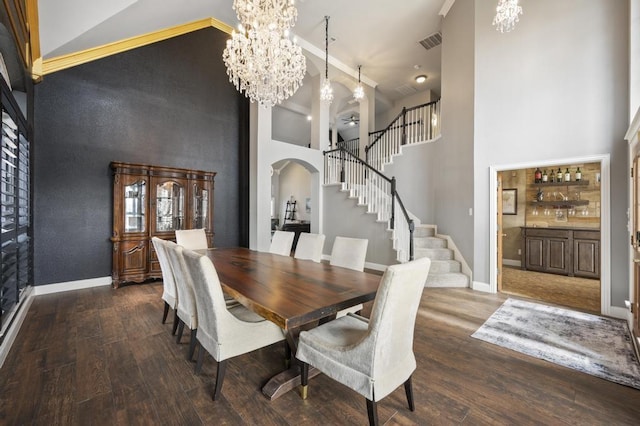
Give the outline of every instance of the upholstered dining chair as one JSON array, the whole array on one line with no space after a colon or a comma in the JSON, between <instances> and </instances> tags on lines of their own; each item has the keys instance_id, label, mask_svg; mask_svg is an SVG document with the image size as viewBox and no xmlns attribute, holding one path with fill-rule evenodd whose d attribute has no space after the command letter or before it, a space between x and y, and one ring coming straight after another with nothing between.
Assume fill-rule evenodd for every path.
<instances>
[{"instance_id":1,"label":"upholstered dining chair","mask_svg":"<svg viewBox=\"0 0 640 426\"><path fill-rule=\"evenodd\" d=\"M294 238L295 234L294 232L284 231L275 231L272 237L271 243L269 251L271 253L286 256L290 256Z\"/></svg>"},{"instance_id":2,"label":"upholstered dining chair","mask_svg":"<svg viewBox=\"0 0 640 426\"><path fill-rule=\"evenodd\" d=\"M364 239L336 236L333 244L330 262L331 266L337 266L359 271L363 271L365 262L368 244L368 240ZM337 313L337 317L341 317L349 313L357 313L363 309L363 305L360 304L353 307L348 308Z\"/></svg>"},{"instance_id":3,"label":"upholstered dining chair","mask_svg":"<svg viewBox=\"0 0 640 426\"><path fill-rule=\"evenodd\" d=\"M165 323L170 307L174 312L174 316L172 334L175 334L178 324L177 307L178 301L177 292L174 274L169 261L164 242L165 241L157 237L153 237L152 241L161 269L163 284L163 291L162 298L164 301L164 310L162 319L162 323Z\"/></svg>"},{"instance_id":4,"label":"upholstered dining chair","mask_svg":"<svg viewBox=\"0 0 640 426\"><path fill-rule=\"evenodd\" d=\"M176 239L176 243L186 249L193 250L204 249L208 249L208 243L205 231L204 229L189 229L185 230L176 230L175 233Z\"/></svg>"},{"instance_id":5,"label":"upholstered dining chair","mask_svg":"<svg viewBox=\"0 0 640 426\"><path fill-rule=\"evenodd\" d=\"M199 323L197 338L199 345L196 373L201 370L205 349L217 362L217 373L213 396L214 401L220 397L228 359L235 357L284 340L284 332L278 326L240 305L229 308L225 305L222 295L222 288L215 267L209 258L196 252L185 250L183 254L187 266L192 276L195 287L196 301Z\"/></svg>"},{"instance_id":6,"label":"upholstered dining chair","mask_svg":"<svg viewBox=\"0 0 640 426\"><path fill-rule=\"evenodd\" d=\"M186 267L183 254L183 247L171 241L164 241L170 264L174 272L179 303L177 308L178 322L178 328L176 342L180 343L185 326L187 326L191 331L188 359L191 360L195 350L198 321L195 296L192 279L190 274Z\"/></svg>"},{"instance_id":7,"label":"upholstered dining chair","mask_svg":"<svg viewBox=\"0 0 640 426\"><path fill-rule=\"evenodd\" d=\"M421 296L431 263L428 258L421 258L410 262L389 266L383 276L375 298L370 320L351 314L300 333L296 356L302 363L302 397L307 398L308 374L309 365L314 366L328 376L366 397L370 425L377 425L377 403L403 383L410 410L414 412L414 406L411 377L416 368L416 362L413 350L414 327Z\"/></svg>"},{"instance_id":8,"label":"upholstered dining chair","mask_svg":"<svg viewBox=\"0 0 640 426\"><path fill-rule=\"evenodd\" d=\"M312 260L318 263L321 261L325 238L325 234L300 233L294 256L297 259L303 259Z\"/></svg>"}]
</instances>

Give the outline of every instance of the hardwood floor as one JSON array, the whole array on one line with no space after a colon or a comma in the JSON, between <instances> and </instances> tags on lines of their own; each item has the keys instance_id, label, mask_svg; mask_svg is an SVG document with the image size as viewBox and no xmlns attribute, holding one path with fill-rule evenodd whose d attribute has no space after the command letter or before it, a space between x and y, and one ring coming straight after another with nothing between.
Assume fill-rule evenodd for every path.
<instances>
[{"instance_id":1,"label":"hardwood floor","mask_svg":"<svg viewBox=\"0 0 640 426\"><path fill-rule=\"evenodd\" d=\"M244 425L367 424L365 398L321 375L310 381L309 398L303 401L295 390L274 401L267 400L259 391L267 379L283 368L283 348L279 344L229 360L221 401L211 401L216 362L207 355L201 376L193 375L194 363L186 360L189 336L187 331L180 346L171 335L171 323L162 324L161 283L127 286L114 290L104 287L37 297L0 373L0 424L108 425L117 424ZM408 411L403 388L399 388L378 404L380 423L390 425L433 424L491 425L496 424L523 425L531 424L576 425L637 425L640 421L640 391L590 376L474 339L469 336L506 300L506 295L489 295L465 289L428 289L424 291L416 325L414 346L418 367L413 377L416 412Z\"/></svg>"},{"instance_id":2,"label":"hardwood floor","mask_svg":"<svg viewBox=\"0 0 640 426\"><path fill-rule=\"evenodd\" d=\"M600 314L601 310L601 289L599 280L576 277L572 277L531 271L525 271L517 267L503 266L503 277L502 292L520 296L568 307L590 313Z\"/></svg>"}]
</instances>

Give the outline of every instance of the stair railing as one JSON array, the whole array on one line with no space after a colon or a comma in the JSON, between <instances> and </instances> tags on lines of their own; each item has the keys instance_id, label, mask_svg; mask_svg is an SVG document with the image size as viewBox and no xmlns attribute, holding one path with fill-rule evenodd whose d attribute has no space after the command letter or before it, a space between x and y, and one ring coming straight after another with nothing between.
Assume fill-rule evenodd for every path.
<instances>
[{"instance_id":1,"label":"stair railing","mask_svg":"<svg viewBox=\"0 0 640 426\"><path fill-rule=\"evenodd\" d=\"M337 146L338 148L343 147L347 150L349 151L357 157L359 157L359 138L355 138L349 140L337 142Z\"/></svg>"},{"instance_id":2,"label":"stair railing","mask_svg":"<svg viewBox=\"0 0 640 426\"><path fill-rule=\"evenodd\" d=\"M392 156L399 153L401 146L431 140L440 134L440 100L409 108L403 108L396 118L383 130L369 133L370 144L365 147L366 161L377 170L382 170L383 165L390 162Z\"/></svg>"},{"instance_id":3,"label":"stair railing","mask_svg":"<svg viewBox=\"0 0 640 426\"><path fill-rule=\"evenodd\" d=\"M377 214L377 221L388 221L390 229L394 230L394 247L398 253L397 258L401 263L414 259L413 234L416 226L408 213L396 189L396 182L395 177L390 179L343 147L339 148L324 152L324 164L325 184L342 184L343 189L349 191L349 196L357 198L359 205L367 206L367 212ZM395 214L399 210L402 214Z\"/></svg>"}]
</instances>

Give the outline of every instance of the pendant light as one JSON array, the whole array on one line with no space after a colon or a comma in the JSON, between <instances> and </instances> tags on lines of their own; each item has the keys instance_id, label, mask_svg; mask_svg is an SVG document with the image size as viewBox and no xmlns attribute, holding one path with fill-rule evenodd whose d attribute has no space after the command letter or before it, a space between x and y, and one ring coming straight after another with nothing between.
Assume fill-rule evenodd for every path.
<instances>
[{"instance_id":1,"label":"pendant light","mask_svg":"<svg viewBox=\"0 0 640 426\"><path fill-rule=\"evenodd\" d=\"M320 99L330 104L333 99L333 92L330 81L328 78L328 24L330 17L325 15L325 73L324 80L321 86Z\"/></svg>"},{"instance_id":2,"label":"pendant light","mask_svg":"<svg viewBox=\"0 0 640 426\"><path fill-rule=\"evenodd\" d=\"M361 83L361 65L358 65L358 84L353 93L353 96L354 100L360 102L364 97L364 89Z\"/></svg>"}]
</instances>

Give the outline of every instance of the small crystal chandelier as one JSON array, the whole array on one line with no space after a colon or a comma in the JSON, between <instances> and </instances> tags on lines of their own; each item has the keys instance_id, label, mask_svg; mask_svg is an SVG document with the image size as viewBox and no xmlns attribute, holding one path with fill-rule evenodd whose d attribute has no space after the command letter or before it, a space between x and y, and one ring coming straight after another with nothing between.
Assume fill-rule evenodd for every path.
<instances>
[{"instance_id":1,"label":"small crystal chandelier","mask_svg":"<svg viewBox=\"0 0 640 426\"><path fill-rule=\"evenodd\" d=\"M358 84L356 88L354 89L353 96L354 100L360 102L364 97L364 89L361 83L361 65L358 65Z\"/></svg>"},{"instance_id":2,"label":"small crystal chandelier","mask_svg":"<svg viewBox=\"0 0 640 426\"><path fill-rule=\"evenodd\" d=\"M226 66L230 82L234 84L237 90L244 93L252 102L256 101L263 106L274 106L290 96L301 86L306 70L306 61L301 48L296 42L289 39L289 29L294 26L297 16L297 11L292 0L234 0L233 7L240 21L239 32L234 31L223 52L223 60Z\"/></svg>"},{"instance_id":3,"label":"small crystal chandelier","mask_svg":"<svg viewBox=\"0 0 640 426\"><path fill-rule=\"evenodd\" d=\"M519 22L519 15L522 15L522 9L518 4L518 0L499 0L496 10L496 14L493 20L493 25L496 26L496 30L500 31L501 33L508 32L514 29L516 23Z\"/></svg>"},{"instance_id":4,"label":"small crystal chandelier","mask_svg":"<svg viewBox=\"0 0 640 426\"><path fill-rule=\"evenodd\" d=\"M325 15L325 23L326 21L325 30L325 75L324 80L321 86L320 99L330 104L333 99L333 92L330 81L328 78L328 24L330 17Z\"/></svg>"}]
</instances>

